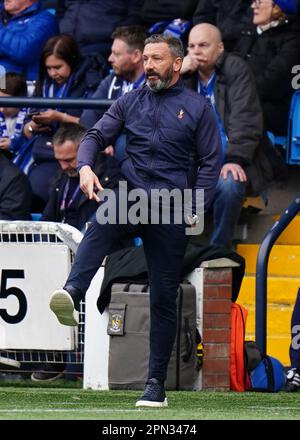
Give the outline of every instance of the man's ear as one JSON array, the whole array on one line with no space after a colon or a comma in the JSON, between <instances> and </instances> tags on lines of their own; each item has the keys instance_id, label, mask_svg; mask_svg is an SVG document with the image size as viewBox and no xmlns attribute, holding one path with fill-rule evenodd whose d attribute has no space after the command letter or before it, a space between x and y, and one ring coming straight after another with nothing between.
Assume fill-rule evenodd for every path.
<instances>
[{"instance_id":1,"label":"man's ear","mask_svg":"<svg viewBox=\"0 0 300 440\"><path fill-rule=\"evenodd\" d=\"M179 57L178 57L174 60L173 64L173 68L174 72L180 72L183 61L183 59Z\"/></svg>"},{"instance_id":2,"label":"man's ear","mask_svg":"<svg viewBox=\"0 0 300 440\"><path fill-rule=\"evenodd\" d=\"M224 51L224 46L223 42L220 42L218 45L218 52L220 56Z\"/></svg>"},{"instance_id":3,"label":"man's ear","mask_svg":"<svg viewBox=\"0 0 300 440\"><path fill-rule=\"evenodd\" d=\"M135 49L132 53L131 55L134 63L138 63L142 61L143 57L143 54L141 50L137 49Z\"/></svg>"}]
</instances>

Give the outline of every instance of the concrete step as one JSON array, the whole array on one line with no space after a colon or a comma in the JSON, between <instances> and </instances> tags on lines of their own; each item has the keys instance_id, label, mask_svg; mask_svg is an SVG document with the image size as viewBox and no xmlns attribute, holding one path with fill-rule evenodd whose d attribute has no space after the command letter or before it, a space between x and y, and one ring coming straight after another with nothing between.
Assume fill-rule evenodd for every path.
<instances>
[{"instance_id":1,"label":"concrete step","mask_svg":"<svg viewBox=\"0 0 300 440\"><path fill-rule=\"evenodd\" d=\"M300 277L300 245L291 245L277 244L274 245L270 254L268 266L268 276L282 276ZM246 261L246 267L245 274L256 274L256 265L258 252L260 246L257 244L239 244L236 249L237 253L244 257ZM300 230L300 223L299 228Z\"/></svg>"},{"instance_id":2,"label":"concrete step","mask_svg":"<svg viewBox=\"0 0 300 440\"><path fill-rule=\"evenodd\" d=\"M290 323L293 306L284 306L269 304L267 311L267 352L268 354L277 358L286 366L290 365L289 353L290 337ZM247 305L248 314L246 326L246 340L255 340L255 309L254 305ZM239 303L244 304L239 298Z\"/></svg>"},{"instance_id":3,"label":"concrete step","mask_svg":"<svg viewBox=\"0 0 300 440\"><path fill-rule=\"evenodd\" d=\"M300 245L300 215L297 215L284 231L282 233L278 238L276 243L278 244L285 245L283 244L290 245L296 245L294 244ZM274 218L275 222L279 217L280 216L275 216Z\"/></svg>"},{"instance_id":4,"label":"concrete step","mask_svg":"<svg viewBox=\"0 0 300 440\"><path fill-rule=\"evenodd\" d=\"M285 366L290 364L289 356L290 334L290 324L292 313L300 283L300 277L279 277L269 276L267 286L267 353L279 359ZM238 302L246 306L248 310L248 316L246 328L246 339L255 340L255 276L246 275L243 280L238 300Z\"/></svg>"},{"instance_id":5,"label":"concrete step","mask_svg":"<svg viewBox=\"0 0 300 440\"><path fill-rule=\"evenodd\" d=\"M267 298L268 304L294 305L296 298L297 293L300 286L300 277L289 278L283 277L279 277L269 276L267 282ZM255 305L255 276L250 276L246 275L243 280L238 299L238 301L245 305Z\"/></svg>"}]
</instances>

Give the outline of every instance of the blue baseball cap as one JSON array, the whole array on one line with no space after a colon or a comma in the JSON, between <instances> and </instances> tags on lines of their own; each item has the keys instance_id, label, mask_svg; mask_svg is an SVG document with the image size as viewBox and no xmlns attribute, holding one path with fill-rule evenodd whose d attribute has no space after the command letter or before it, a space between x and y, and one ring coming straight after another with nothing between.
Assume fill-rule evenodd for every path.
<instances>
[{"instance_id":1,"label":"blue baseball cap","mask_svg":"<svg viewBox=\"0 0 300 440\"><path fill-rule=\"evenodd\" d=\"M282 11L283 12L287 14L297 14L297 4L296 0L273 0L274 2Z\"/></svg>"}]
</instances>

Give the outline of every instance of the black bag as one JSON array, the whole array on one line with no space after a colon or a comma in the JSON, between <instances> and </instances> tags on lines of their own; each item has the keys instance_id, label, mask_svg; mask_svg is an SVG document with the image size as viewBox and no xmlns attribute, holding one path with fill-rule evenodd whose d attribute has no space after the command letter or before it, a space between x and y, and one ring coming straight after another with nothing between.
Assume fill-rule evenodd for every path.
<instances>
[{"instance_id":1,"label":"black bag","mask_svg":"<svg viewBox=\"0 0 300 440\"><path fill-rule=\"evenodd\" d=\"M281 390L285 383L285 376L284 367L278 359L268 355L264 355L254 341L246 341L244 344L246 363L249 376L249 384L248 391L265 392L277 392Z\"/></svg>"},{"instance_id":2,"label":"black bag","mask_svg":"<svg viewBox=\"0 0 300 440\"><path fill-rule=\"evenodd\" d=\"M110 389L143 389L147 379L149 356L149 345L150 311L148 285L134 284L113 284L109 312L108 335L110 335L108 376ZM166 385L166 389L179 390L193 390L197 372L196 339L196 292L194 286L185 282L179 286L177 301L178 316L177 321L177 334L168 369Z\"/></svg>"}]
</instances>

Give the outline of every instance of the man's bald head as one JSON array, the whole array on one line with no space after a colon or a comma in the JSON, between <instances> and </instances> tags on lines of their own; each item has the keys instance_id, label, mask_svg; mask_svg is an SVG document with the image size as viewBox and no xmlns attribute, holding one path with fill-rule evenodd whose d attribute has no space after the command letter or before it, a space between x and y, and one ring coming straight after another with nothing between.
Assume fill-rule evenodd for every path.
<instances>
[{"instance_id":1,"label":"man's bald head","mask_svg":"<svg viewBox=\"0 0 300 440\"><path fill-rule=\"evenodd\" d=\"M193 57L197 60L199 67L199 71L209 73L213 71L216 63L219 57L224 51L224 47L220 30L216 27L208 23L202 23L193 27L190 32L189 37L188 47L189 55Z\"/></svg>"},{"instance_id":2,"label":"man's bald head","mask_svg":"<svg viewBox=\"0 0 300 440\"><path fill-rule=\"evenodd\" d=\"M210 40L215 42L218 44L222 42L222 36L220 30L215 26L209 23L202 23L195 25L191 30L189 35L189 39L192 35L192 37L201 35L202 37L204 36Z\"/></svg>"}]
</instances>

